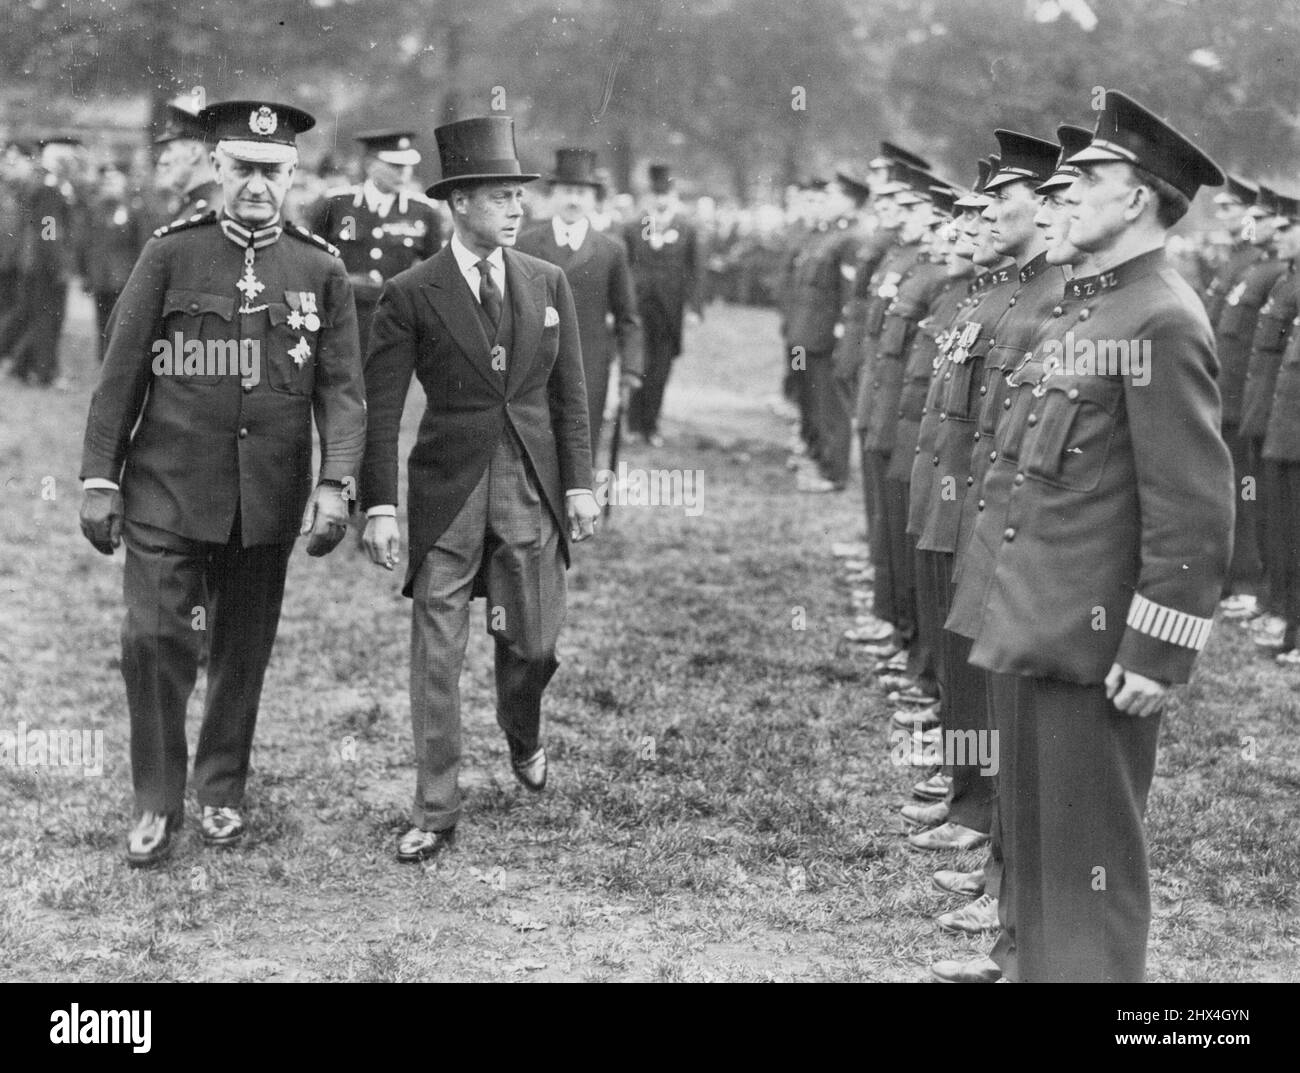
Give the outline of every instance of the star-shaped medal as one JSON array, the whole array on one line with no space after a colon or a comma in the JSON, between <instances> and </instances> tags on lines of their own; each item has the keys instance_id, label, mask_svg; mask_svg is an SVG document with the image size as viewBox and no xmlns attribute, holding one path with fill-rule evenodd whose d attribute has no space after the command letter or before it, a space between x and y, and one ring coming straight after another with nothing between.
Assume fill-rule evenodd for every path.
<instances>
[{"instance_id":1,"label":"star-shaped medal","mask_svg":"<svg viewBox=\"0 0 1300 1073\"><path fill-rule=\"evenodd\" d=\"M298 344L288 352L293 359L297 367L301 368L312 354L309 345L304 337L300 337Z\"/></svg>"}]
</instances>

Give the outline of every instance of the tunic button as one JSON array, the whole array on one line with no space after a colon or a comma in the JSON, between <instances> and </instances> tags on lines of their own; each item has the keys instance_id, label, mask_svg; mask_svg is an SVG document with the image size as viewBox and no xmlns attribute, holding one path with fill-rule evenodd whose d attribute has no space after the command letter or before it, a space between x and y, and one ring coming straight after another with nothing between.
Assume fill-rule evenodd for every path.
<instances>
[{"instance_id":1,"label":"tunic button","mask_svg":"<svg viewBox=\"0 0 1300 1073\"><path fill-rule=\"evenodd\" d=\"M199 309L199 304L193 301L188 304L188 311L192 314L197 313Z\"/></svg>"},{"instance_id":2,"label":"tunic button","mask_svg":"<svg viewBox=\"0 0 1300 1073\"><path fill-rule=\"evenodd\" d=\"M914 451L914 455L919 455L921 451L920 447L918 446L917 446Z\"/></svg>"},{"instance_id":3,"label":"tunic button","mask_svg":"<svg viewBox=\"0 0 1300 1073\"><path fill-rule=\"evenodd\" d=\"M372 237L376 239L381 239L384 234L383 227L375 227L372 231Z\"/></svg>"},{"instance_id":4,"label":"tunic button","mask_svg":"<svg viewBox=\"0 0 1300 1073\"><path fill-rule=\"evenodd\" d=\"M942 422L946 421L948 415L946 413L942 413L940 416L940 421Z\"/></svg>"},{"instance_id":5,"label":"tunic button","mask_svg":"<svg viewBox=\"0 0 1300 1073\"><path fill-rule=\"evenodd\" d=\"M989 348L993 348L992 347L997 344L995 338L990 337L988 340L988 344Z\"/></svg>"},{"instance_id":6,"label":"tunic button","mask_svg":"<svg viewBox=\"0 0 1300 1073\"><path fill-rule=\"evenodd\" d=\"M1013 306L1017 303L1017 298L1013 296L1013 297L1009 299L1008 306Z\"/></svg>"},{"instance_id":7,"label":"tunic button","mask_svg":"<svg viewBox=\"0 0 1300 1073\"><path fill-rule=\"evenodd\" d=\"M1081 321L1087 320L1090 316L1090 310L1085 307L1080 312L1078 316L1078 320Z\"/></svg>"},{"instance_id":8,"label":"tunic button","mask_svg":"<svg viewBox=\"0 0 1300 1073\"><path fill-rule=\"evenodd\" d=\"M247 383L243 385L243 389L244 393L250 393L253 388L252 384Z\"/></svg>"},{"instance_id":9,"label":"tunic button","mask_svg":"<svg viewBox=\"0 0 1300 1073\"><path fill-rule=\"evenodd\" d=\"M978 500L977 507L978 510L983 510L985 506L985 500L982 498Z\"/></svg>"},{"instance_id":10,"label":"tunic button","mask_svg":"<svg viewBox=\"0 0 1300 1073\"><path fill-rule=\"evenodd\" d=\"M413 239L408 237L403 240L403 245L408 248L413 247Z\"/></svg>"},{"instance_id":11,"label":"tunic button","mask_svg":"<svg viewBox=\"0 0 1300 1073\"><path fill-rule=\"evenodd\" d=\"M976 431L973 435L974 441L979 441L981 438L981 431Z\"/></svg>"},{"instance_id":12,"label":"tunic button","mask_svg":"<svg viewBox=\"0 0 1300 1073\"><path fill-rule=\"evenodd\" d=\"M1062 305L1057 305L1052 308L1051 315L1054 316L1060 316L1064 311Z\"/></svg>"},{"instance_id":13,"label":"tunic button","mask_svg":"<svg viewBox=\"0 0 1300 1073\"><path fill-rule=\"evenodd\" d=\"M1015 529L1009 526L1004 532L1004 539L1009 542L1014 540L1016 533Z\"/></svg>"},{"instance_id":14,"label":"tunic button","mask_svg":"<svg viewBox=\"0 0 1300 1073\"><path fill-rule=\"evenodd\" d=\"M1009 410L1012 405L1012 399L1008 398L1004 400L1004 409Z\"/></svg>"},{"instance_id":15,"label":"tunic button","mask_svg":"<svg viewBox=\"0 0 1300 1073\"><path fill-rule=\"evenodd\" d=\"M990 452L989 457L990 462L996 461L998 454L996 449Z\"/></svg>"},{"instance_id":16,"label":"tunic button","mask_svg":"<svg viewBox=\"0 0 1300 1073\"><path fill-rule=\"evenodd\" d=\"M987 385L979 387L979 395L982 397L987 394Z\"/></svg>"},{"instance_id":17,"label":"tunic button","mask_svg":"<svg viewBox=\"0 0 1300 1073\"><path fill-rule=\"evenodd\" d=\"M370 250L370 255L372 259L377 260L381 259L383 255L383 251L377 247Z\"/></svg>"},{"instance_id":18,"label":"tunic button","mask_svg":"<svg viewBox=\"0 0 1300 1073\"><path fill-rule=\"evenodd\" d=\"M1077 399L1079 396L1079 390L1076 388L1071 388L1067 393L1067 398L1072 401Z\"/></svg>"},{"instance_id":19,"label":"tunic button","mask_svg":"<svg viewBox=\"0 0 1300 1073\"><path fill-rule=\"evenodd\" d=\"M921 411L921 416L926 416L928 412L928 409L923 407Z\"/></svg>"},{"instance_id":20,"label":"tunic button","mask_svg":"<svg viewBox=\"0 0 1300 1073\"><path fill-rule=\"evenodd\" d=\"M950 381L952 377L951 371L944 374L944 381Z\"/></svg>"},{"instance_id":21,"label":"tunic button","mask_svg":"<svg viewBox=\"0 0 1300 1073\"><path fill-rule=\"evenodd\" d=\"M940 461L940 457L938 455L934 455L931 462L935 465L938 465Z\"/></svg>"},{"instance_id":22,"label":"tunic button","mask_svg":"<svg viewBox=\"0 0 1300 1073\"><path fill-rule=\"evenodd\" d=\"M1018 486L1024 484L1025 480L1025 475L1022 473L1018 473L1015 477L1013 483Z\"/></svg>"},{"instance_id":23,"label":"tunic button","mask_svg":"<svg viewBox=\"0 0 1300 1073\"><path fill-rule=\"evenodd\" d=\"M1033 426L1037 424L1038 420L1037 415L1032 413L1028 416L1027 421L1028 425Z\"/></svg>"},{"instance_id":24,"label":"tunic button","mask_svg":"<svg viewBox=\"0 0 1300 1073\"><path fill-rule=\"evenodd\" d=\"M240 428L238 433L238 437L242 439L247 437L248 433L247 428Z\"/></svg>"},{"instance_id":25,"label":"tunic button","mask_svg":"<svg viewBox=\"0 0 1300 1073\"><path fill-rule=\"evenodd\" d=\"M974 481L973 476L968 475L966 478L966 484L968 487L973 485Z\"/></svg>"}]
</instances>

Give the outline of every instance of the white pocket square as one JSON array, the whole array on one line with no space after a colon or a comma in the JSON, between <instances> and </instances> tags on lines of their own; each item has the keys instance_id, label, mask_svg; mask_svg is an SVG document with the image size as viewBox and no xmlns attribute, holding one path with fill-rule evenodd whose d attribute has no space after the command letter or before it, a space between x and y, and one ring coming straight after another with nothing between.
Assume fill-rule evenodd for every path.
<instances>
[{"instance_id":1,"label":"white pocket square","mask_svg":"<svg viewBox=\"0 0 1300 1073\"><path fill-rule=\"evenodd\" d=\"M559 324L560 320L558 312L553 306L547 306L545 310L544 323L545 328L553 327Z\"/></svg>"}]
</instances>

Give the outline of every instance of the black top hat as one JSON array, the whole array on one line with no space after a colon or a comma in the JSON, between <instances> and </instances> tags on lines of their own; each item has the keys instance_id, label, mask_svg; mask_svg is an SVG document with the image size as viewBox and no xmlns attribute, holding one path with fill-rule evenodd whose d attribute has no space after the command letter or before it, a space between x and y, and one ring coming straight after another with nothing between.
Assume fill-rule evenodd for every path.
<instances>
[{"instance_id":1,"label":"black top hat","mask_svg":"<svg viewBox=\"0 0 1300 1073\"><path fill-rule=\"evenodd\" d=\"M1289 226L1300 217L1300 201L1297 197L1274 191L1273 195L1275 224L1281 227Z\"/></svg>"},{"instance_id":2,"label":"black top hat","mask_svg":"<svg viewBox=\"0 0 1300 1073\"><path fill-rule=\"evenodd\" d=\"M1042 194L1070 186L1081 172L1078 166L1068 163L1069 159L1089 145L1092 139L1092 130L1072 124L1063 124L1058 127L1056 132L1061 148L1055 170L1043 183L1036 187L1035 193Z\"/></svg>"},{"instance_id":3,"label":"black top hat","mask_svg":"<svg viewBox=\"0 0 1300 1073\"><path fill-rule=\"evenodd\" d=\"M164 123L160 131L153 140L154 144L160 145L183 139L203 141L206 132L205 126L197 113L169 102L165 107Z\"/></svg>"},{"instance_id":4,"label":"black top hat","mask_svg":"<svg viewBox=\"0 0 1300 1073\"><path fill-rule=\"evenodd\" d=\"M597 157L595 151L585 148L563 147L556 150L554 172L547 178L550 184L588 185L600 191L603 187L603 183L596 173Z\"/></svg>"},{"instance_id":5,"label":"black top hat","mask_svg":"<svg viewBox=\"0 0 1300 1073\"><path fill-rule=\"evenodd\" d=\"M256 163L286 163L297 159L295 136L313 128L316 120L309 113L292 106L258 100L236 100L210 104L197 114L204 124L208 139L235 158Z\"/></svg>"},{"instance_id":6,"label":"black top hat","mask_svg":"<svg viewBox=\"0 0 1300 1073\"><path fill-rule=\"evenodd\" d=\"M984 190L991 191L1018 181L1030 181L1036 185L1047 179L1055 170L1061 148L1058 144L1026 134L998 128L995 133L1000 149L1000 163L998 171L987 180Z\"/></svg>"},{"instance_id":7,"label":"black top hat","mask_svg":"<svg viewBox=\"0 0 1300 1073\"><path fill-rule=\"evenodd\" d=\"M416 136L410 129L389 129L363 132L355 135L355 140L362 144L367 154L372 154L382 161L398 166L414 165L421 162L421 154L412 145Z\"/></svg>"},{"instance_id":8,"label":"black top hat","mask_svg":"<svg viewBox=\"0 0 1300 1073\"><path fill-rule=\"evenodd\" d=\"M516 149L513 119L507 116L471 117L435 129L443 178L426 190L429 197L445 201L453 188L474 182L497 180L523 183L537 180L541 175L522 172Z\"/></svg>"},{"instance_id":9,"label":"black top hat","mask_svg":"<svg viewBox=\"0 0 1300 1073\"><path fill-rule=\"evenodd\" d=\"M1257 186L1239 175L1227 174L1226 179L1226 189L1215 195L1214 203L1236 202L1247 207L1254 205L1257 195Z\"/></svg>"},{"instance_id":10,"label":"black top hat","mask_svg":"<svg viewBox=\"0 0 1300 1073\"><path fill-rule=\"evenodd\" d=\"M648 173L651 191L656 194L663 194L669 192L672 188L674 180L671 174L669 165L660 163L648 165Z\"/></svg>"},{"instance_id":11,"label":"black top hat","mask_svg":"<svg viewBox=\"0 0 1300 1073\"><path fill-rule=\"evenodd\" d=\"M1277 215L1278 203L1277 199L1278 195L1272 188L1261 182L1257 187L1256 196L1252 205L1252 215L1262 218Z\"/></svg>"},{"instance_id":12,"label":"black top hat","mask_svg":"<svg viewBox=\"0 0 1300 1073\"><path fill-rule=\"evenodd\" d=\"M1226 178L1218 165L1189 139L1136 101L1119 91L1107 90L1105 96L1104 108L1098 120L1091 144L1071 159L1070 164L1081 165L1114 162L1129 163L1169 183L1190 200L1202 186L1219 186Z\"/></svg>"}]
</instances>

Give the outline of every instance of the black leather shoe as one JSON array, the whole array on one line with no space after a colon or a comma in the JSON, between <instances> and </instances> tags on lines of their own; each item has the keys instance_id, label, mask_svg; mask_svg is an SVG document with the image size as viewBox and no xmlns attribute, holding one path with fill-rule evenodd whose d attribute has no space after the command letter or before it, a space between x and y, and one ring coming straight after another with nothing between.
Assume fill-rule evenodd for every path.
<instances>
[{"instance_id":1,"label":"black leather shoe","mask_svg":"<svg viewBox=\"0 0 1300 1073\"><path fill-rule=\"evenodd\" d=\"M165 860L170 856L174 846L175 836L182 826L179 817L155 812L145 812L138 819L128 835L125 858L128 865L136 868L152 866Z\"/></svg>"},{"instance_id":2,"label":"black leather shoe","mask_svg":"<svg viewBox=\"0 0 1300 1073\"><path fill-rule=\"evenodd\" d=\"M201 816L201 834L206 845L219 847L233 845L241 839L245 830L244 820L237 809L229 807L203 806Z\"/></svg>"},{"instance_id":3,"label":"black leather shoe","mask_svg":"<svg viewBox=\"0 0 1300 1073\"><path fill-rule=\"evenodd\" d=\"M428 831L413 826L399 841L397 851L397 861L404 863L416 863L432 858L437 854L452 849L455 843L455 827L437 831Z\"/></svg>"},{"instance_id":4,"label":"black leather shoe","mask_svg":"<svg viewBox=\"0 0 1300 1073\"><path fill-rule=\"evenodd\" d=\"M548 766L546 753L544 747L539 747L532 755L521 761L512 758L511 767L516 779L527 789L533 792L541 792L545 787L547 779Z\"/></svg>"}]
</instances>

